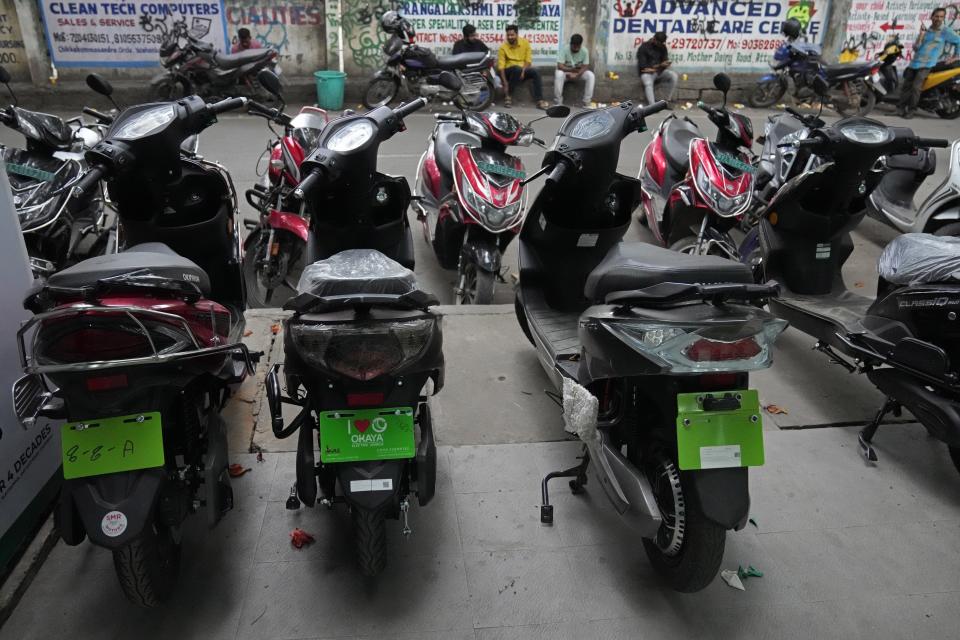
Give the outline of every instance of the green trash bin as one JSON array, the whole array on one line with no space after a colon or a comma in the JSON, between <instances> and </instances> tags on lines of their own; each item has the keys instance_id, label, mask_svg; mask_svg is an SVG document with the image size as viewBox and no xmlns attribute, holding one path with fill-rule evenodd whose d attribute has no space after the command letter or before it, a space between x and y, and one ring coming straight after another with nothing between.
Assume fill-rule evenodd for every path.
<instances>
[{"instance_id":1,"label":"green trash bin","mask_svg":"<svg viewBox=\"0 0 960 640\"><path fill-rule=\"evenodd\" d=\"M345 79L347 73L337 71L322 70L314 73L316 83L317 101L319 107L328 110L340 110L343 105Z\"/></svg>"}]
</instances>

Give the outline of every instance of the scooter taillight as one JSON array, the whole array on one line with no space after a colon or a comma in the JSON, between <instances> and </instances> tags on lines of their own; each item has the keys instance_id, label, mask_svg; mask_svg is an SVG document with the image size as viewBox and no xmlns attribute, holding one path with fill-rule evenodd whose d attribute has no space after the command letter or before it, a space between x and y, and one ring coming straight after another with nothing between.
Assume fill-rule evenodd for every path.
<instances>
[{"instance_id":1,"label":"scooter taillight","mask_svg":"<svg viewBox=\"0 0 960 640\"><path fill-rule=\"evenodd\" d=\"M762 349L754 337L749 337L730 342L700 338L685 349L684 353L691 360L695 362L712 362L751 359L761 353Z\"/></svg>"},{"instance_id":2,"label":"scooter taillight","mask_svg":"<svg viewBox=\"0 0 960 640\"><path fill-rule=\"evenodd\" d=\"M34 354L38 365L52 365L123 360L177 352L193 345L191 339L180 327L152 320L141 319L139 324L128 316L119 314L84 315L48 321L40 325L34 347Z\"/></svg>"}]
</instances>

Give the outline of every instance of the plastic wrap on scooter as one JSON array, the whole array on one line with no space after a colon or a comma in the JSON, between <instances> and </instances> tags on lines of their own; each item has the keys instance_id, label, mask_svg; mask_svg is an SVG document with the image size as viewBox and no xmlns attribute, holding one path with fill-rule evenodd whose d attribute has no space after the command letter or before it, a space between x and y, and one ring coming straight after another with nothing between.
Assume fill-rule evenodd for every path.
<instances>
[{"instance_id":1,"label":"plastic wrap on scooter","mask_svg":"<svg viewBox=\"0 0 960 640\"><path fill-rule=\"evenodd\" d=\"M304 269L298 284L297 291L302 294L311 294L318 297L356 294L370 294L403 295L417 290L417 283L413 272L380 252L369 249L353 249L338 253L327 259L315 262Z\"/></svg>"},{"instance_id":2,"label":"plastic wrap on scooter","mask_svg":"<svg viewBox=\"0 0 960 640\"><path fill-rule=\"evenodd\" d=\"M960 282L960 237L941 237L928 234L912 233L899 236L889 243L881 255L878 266L879 275L886 281L901 285L914 285L926 283L941 283Z\"/></svg>"}]
</instances>

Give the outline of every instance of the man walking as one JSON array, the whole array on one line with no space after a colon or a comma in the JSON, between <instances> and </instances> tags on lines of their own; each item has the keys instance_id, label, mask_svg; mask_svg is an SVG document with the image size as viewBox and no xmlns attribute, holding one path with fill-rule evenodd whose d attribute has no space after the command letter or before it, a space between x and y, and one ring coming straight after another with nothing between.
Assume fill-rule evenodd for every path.
<instances>
[{"instance_id":1,"label":"man walking","mask_svg":"<svg viewBox=\"0 0 960 640\"><path fill-rule=\"evenodd\" d=\"M238 53L245 50L254 49L261 49L262 47L261 43L253 39L250 30L246 28L240 28L237 33L237 41L232 48L232 53Z\"/></svg>"},{"instance_id":2,"label":"man walking","mask_svg":"<svg viewBox=\"0 0 960 640\"><path fill-rule=\"evenodd\" d=\"M637 51L637 60L638 70L644 90L647 106L652 105L656 100L654 90L654 85L664 85L665 98L668 102L672 99L678 80L677 74L668 68L671 64L667 47L667 35L663 32L656 32L653 37L642 44Z\"/></svg>"},{"instance_id":3,"label":"man walking","mask_svg":"<svg viewBox=\"0 0 960 640\"><path fill-rule=\"evenodd\" d=\"M517 25L508 25L506 29L506 41L500 46L498 54L498 67L505 94L505 106L512 106L511 92L516 86L529 81L531 93L539 109L546 109L548 105L543 99L542 84L538 71L532 67L532 50L529 42L525 39L519 37Z\"/></svg>"},{"instance_id":4,"label":"man walking","mask_svg":"<svg viewBox=\"0 0 960 640\"><path fill-rule=\"evenodd\" d=\"M907 69L904 70L902 88L898 111L899 115L906 118L912 118L919 103L922 87L929 73L939 60L947 43L960 47L960 36L944 25L947 10L943 7L934 9L930 16L931 24L930 29L921 24L921 31L913 46L914 53L913 58Z\"/></svg>"},{"instance_id":5,"label":"man walking","mask_svg":"<svg viewBox=\"0 0 960 640\"><path fill-rule=\"evenodd\" d=\"M555 104L561 105L563 101L563 89L566 81L584 82L583 107L590 108L596 78L590 68L589 54L583 46L583 38L581 34L573 34L570 39L569 46L562 49L558 55L557 66L554 83L555 97Z\"/></svg>"}]
</instances>

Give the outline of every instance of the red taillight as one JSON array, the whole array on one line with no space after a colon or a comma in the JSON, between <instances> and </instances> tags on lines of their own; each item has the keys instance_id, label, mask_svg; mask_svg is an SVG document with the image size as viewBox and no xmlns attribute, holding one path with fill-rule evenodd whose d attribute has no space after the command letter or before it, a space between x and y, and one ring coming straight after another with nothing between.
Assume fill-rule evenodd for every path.
<instances>
[{"instance_id":1,"label":"red taillight","mask_svg":"<svg viewBox=\"0 0 960 640\"><path fill-rule=\"evenodd\" d=\"M87 390L92 392L105 391L120 388L126 388L128 384L127 374L119 374L115 375L92 377L86 379Z\"/></svg>"},{"instance_id":2,"label":"red taillight","mask_svg":"<svg viewBox=\"0 0 960 640\"><path fill-rule=\"evenodd\" d=\"M399 343L392 335L340 336L332 341L325 354L327 363L331 369L354 379L364 381L376 378L396 368L403 361L404 356Z\"/></svg>"},{"instance_id":3,"label":"red taillight","mask_svg":"<svg viewBox=\"0 0 960 640\"><path fill-rule=\"evenodd\" d=\"M686 357L694 362L742 360L753 358L761 353L762 349L754 337L750 336L733 342L716 341L705 338L701 338L692 343L685 351Z\"/></svg>"},{"instance_id":4,"label":"red taillight","mask_svg":"<svg viewBox=\"0 0 960 640\"><path fill-rule=\"evenodd\" d=\"M84 327L62 333L51 340L42 344L42 357L46 360L62 363L75 363L79 362L113 360L141 357L152 354L150 343L145 335L114 329Z\"/></svg>"},{"instance_id":5,"label":"red taillight","mask_svg":"<svg viewBox=\"0 0 960 640\"><path fill-rule=\"evenodd\" d=\"M92 312L65 319L57 319L44 322L38 330L34 351L38 364L51 365L123 360L177 352L189 347L193 342L181 327L164 322L158 322L144 317L135 322L124 313ZM211 314L206 312L197 317L209 327ZM218 314L214 314L215 322L219 324Z\"/></svg>"},{"instance_id":6,"label":"red taillight","mask_svg":"<svg viewBox=\"0 0 960 640\"><path fill-rule=\"evenodd\" d=\"M355 407L376 406L384 404L385 394L381 392L372 392L370 393L355 393L347 394L347 403L349 407Z\"/></svg>"},{"instance_id":7,"label":"red taillight","mask_svg":"<svg viewBox=\"0 0 960 640\"><path fill-rule=\"evenodd\" d=\"M700 385L704 390L723 389L729 389L736 386L738 373L715 373L713 374L700 375L699 379Z\"/></svg>"}]
</instances>

